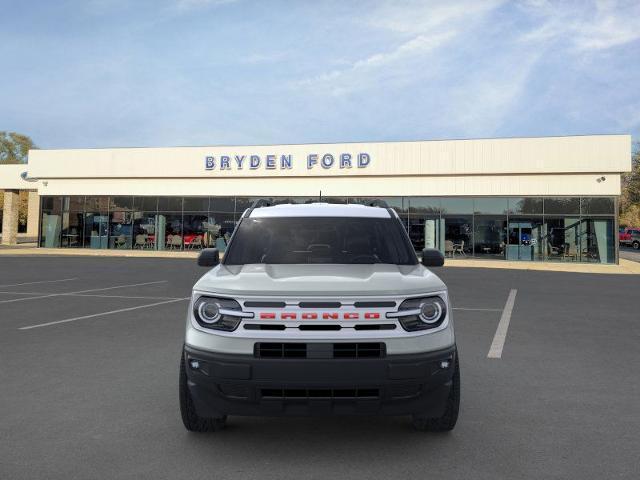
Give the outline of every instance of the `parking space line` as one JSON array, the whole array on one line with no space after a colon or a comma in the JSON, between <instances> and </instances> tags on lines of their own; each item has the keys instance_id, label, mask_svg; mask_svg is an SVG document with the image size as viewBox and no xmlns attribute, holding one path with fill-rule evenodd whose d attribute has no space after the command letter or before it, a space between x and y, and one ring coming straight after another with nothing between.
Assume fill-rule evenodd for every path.
<instances>
[{"instance_id":1,"label":"parking space line","mask_svg":"<svg viewBox=\"0 0 640 480\"><path fill-rule=\"evenodd\" d=\"M149 304L126 308L105 312L76 317L55 321L39 324L20 327L19 330L26 330L49 326L59 324L72 322L87 319L131 311L146 308L182 301L191 299L189 297L185 297L183 298L175 299Z\"/></svg>"},{"instance_id":2,"label":"parking space line","mask_svg":"<svg viewBox=\"0 0 640 480\"><path fill-rule=\"evenodd\" d=\"M23 298L4 300L0 300L0 304L9 303L47 298L67 295L72 294L89 293L89 292L109 290L113 289L130 287L139 286L149 285L161 283L166 283L168 280L159 280L161 281L146 282L142 283L132 284L118 285L109 287L90 289L71 292L56 293Z\"/></svg>"},{"instance_id":3,"label":"parking space line","mask_svg":"<svg viewBox=\"0 0 640 480\"><path fill-rule=\"evenodd\" d=\"M90 294L65 294L63 296L89 297L105 298L126 299L137 299L160 300L180 300L185 297L178 297L156 296L132 296L112 295Z\"/></svg>"},{"instance_id":4,"label":"parking space line","mask_svg":"<svg viewBox=\"0 0 640 480\"><path fill-rule=\"evenodd\" d=\"M54 280L47 280L28 282L14 284L10 284L0 285L0 288L4 288L11 287L29 285L47 283L53 283L71 281L76 280L79 278L77 277L73 277L75 278L70 278Z\"/></svg>"},{"instance_id":5,"label":"parking space line","mask_svg":"<svg viewBox=\"0 0 640 480\"><path fill-rule=\"evenodd\" d=\"M178 299L182 297L158 296L136 296L114 295L92 294L88 293L84 294L78 293L60 293L59 296L66 296L89 297L107 298L130 299L139 299L162 300ZM0 295L16 295L39 296L44 296L49 295L45 292L22 292L0 291Z\"/></svg>"},{"instance_id":6,"label":"parking space line","mask_svg":"<svg viewBox=\"0 0 640 480\"><path fill-rule=\"evenodd\" d=\"M26 296L32 295L30 296L37 295L43 295L46 293L40 292L20 292L4 291L0 291L0 294L9 295L28 295Z\"/></svg>"},{"instance_id":7,"label":"parking space line","mask_svg":"<svg viewBox=\"0 0 640 480\"><path fill-rule=\"evenodd\" d=\"M517 289L511 289L504 308L490 348L487 357L490 358L501 358L513 309L517 292Z\"/></svg>"}]
</instances>

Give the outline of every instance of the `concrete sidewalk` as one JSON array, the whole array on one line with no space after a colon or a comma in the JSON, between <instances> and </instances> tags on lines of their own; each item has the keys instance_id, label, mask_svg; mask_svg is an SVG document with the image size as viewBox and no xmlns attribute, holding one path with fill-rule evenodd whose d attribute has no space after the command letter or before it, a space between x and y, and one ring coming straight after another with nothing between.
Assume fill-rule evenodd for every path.
<instances>
[{"instance_id":1,"label":"concrete sidewalk","mask_svg":"<svg viewBox=\"0 0 640 480\"><path fill-rule=\"evenodd\" d=\"M31 256L43 255L47 256L84 256L107 257L140 257L144 258L148 257L163 258L197 258L200 250L186 251L176 251L168 250L164 251L146 250L121 250L70 248L46 248L26 247L18 245L19 246L6 247L0 248L0 256L26 255Z\"/></svg>"},{"instance_id":2,"label":"concrete sidewalk","mask_svg":"<svg viewBox=\"0 0 640 480\"><path fill-rule=\"evenodd\" d=\"M640 263L620 258L620 265L610 265L564 262L520 262L493 260L467 259L452 259L446 258L445 267L453 267L503 269L545 271L600 274L640 274ZM189 251L120 250L105 250L54 248L26 248L22 246L6 247L0 249L0 256L29 255L74 256L119 257L164 258L173 258L194 259L199 255L199 250Z\"/></svg>"},{"instance_id":3,"label":"concrete sidewalk","mask_svg":"<svg viewBox=\"0 0 640 480\"><path fill-rule=\"evenodd\" d=\"M445 267L485 268L542 271L568 272L577 273L606 274L640 274L640 263L627 260L621 258L619 265L599 264L564 262L529 262L523 261L515 262L511 261L466 259L446 259L445 263Z\"/></svg>"}]
</instances>

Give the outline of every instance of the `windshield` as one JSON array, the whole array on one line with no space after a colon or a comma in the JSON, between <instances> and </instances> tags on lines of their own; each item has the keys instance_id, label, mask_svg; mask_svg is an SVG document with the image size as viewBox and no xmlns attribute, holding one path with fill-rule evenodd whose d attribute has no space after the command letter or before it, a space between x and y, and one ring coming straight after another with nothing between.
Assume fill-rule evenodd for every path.
<instances>
[{"instance_id":1,"label":"windshield","mask_svg":"<svg viewBox=\"0 0 640 480\"><path fill-rule=\"evenodd\" d=\"M312 217L282 217L278 218L244 218L238 227L224 257L224 265L238 265L262 263L271 264L309 264L313 263L336 264L376 264L416 265L417 260L416 256L399 221L394 218Z\"/></svg>"}]
</instances>

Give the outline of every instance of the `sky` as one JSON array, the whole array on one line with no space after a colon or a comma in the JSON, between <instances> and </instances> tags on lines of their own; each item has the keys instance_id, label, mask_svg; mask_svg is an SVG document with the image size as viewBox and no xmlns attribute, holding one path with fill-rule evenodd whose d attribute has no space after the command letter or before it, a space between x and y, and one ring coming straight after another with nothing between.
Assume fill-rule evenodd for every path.
<instances>
[{"instance_id":1,"label":"sky","mask_svg":"<svg viewBox=\"0 0 640 480\"><path fill-rule=\"evenodd\" d=\"M409 140L626 133L640 141L640 0L623 1L467 0L445 1L351 0L347 1L297 0L109 0L57 1L0 0L0 129L29 134L40 148L78 148L136 146L233 145Z\"/></svg>"}]
</instances>

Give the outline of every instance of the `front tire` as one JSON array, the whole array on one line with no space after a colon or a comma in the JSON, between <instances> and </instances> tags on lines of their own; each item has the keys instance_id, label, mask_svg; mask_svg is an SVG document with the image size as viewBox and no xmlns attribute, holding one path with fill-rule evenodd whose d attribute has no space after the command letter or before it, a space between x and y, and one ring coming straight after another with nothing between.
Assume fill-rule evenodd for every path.
<instances>
[{"instance_id":1,"label":"front tire","mask_svg":"<svg viewBox=\"0 0 640 480\"><path fill-rule=\"evenodd\" d=\"M633 249L638 250L640 249L640 242L636 241L634 241L632 245Z\"/></svg>"},{"instance_id":2,"label":"front tire","mask_svg":"<svg viewBox=\"0 0 640 480\"><path fill-rule=\"evenodd\" d=\"M434 418L430 418L418 415L414 415L412 421L414 428L420 431L439 432L451 431L456 426L459 411L460 397L460 375L458 355L456 350L455 359L455 363L451 389L447 400L444 414L440 417Z\"/></svg>"},{"instance_id":3,"label":"front tire","mask_svg":"<svg viewBox=\"0 0 640 480\"><path fill-rule=\"evenodd\" d=\"M187 430L193 432L209 432L221 430L225 427L227 418L226 415L215 418L207 418L199 416L197 412L188 388L184 352L181 356L179 386L179 396L181 416L184 425Z\"/></svg>"}]
</instances>

